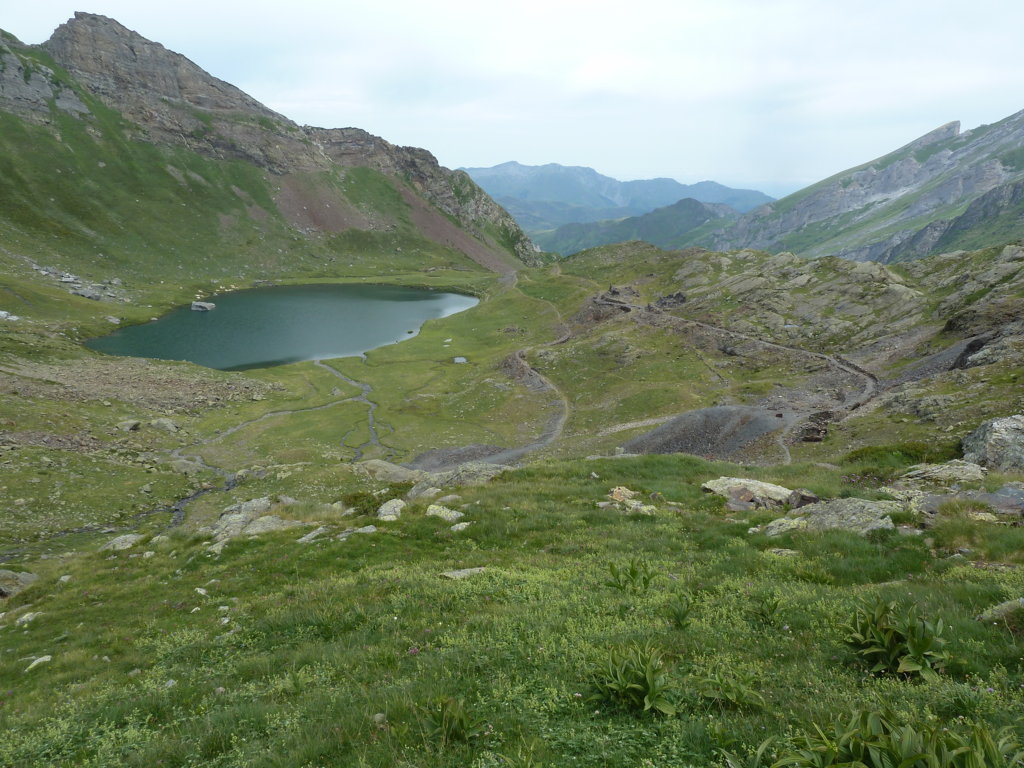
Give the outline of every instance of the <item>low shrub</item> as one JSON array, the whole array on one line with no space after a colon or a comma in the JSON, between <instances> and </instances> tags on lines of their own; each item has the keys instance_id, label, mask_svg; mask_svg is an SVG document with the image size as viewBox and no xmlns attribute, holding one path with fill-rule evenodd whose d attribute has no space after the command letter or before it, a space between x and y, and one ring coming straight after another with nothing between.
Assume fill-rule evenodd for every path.
<instances>
[{"instance_id":1,"label":"low shrub","mask_svg":"<svg viewBox=\"0 0 1024 768\"><path fill-rule=\"evenodd\" d=\"M623 592L641 593L647 591L659 574L644 560L634 557L625 567L621 567L614 563L608 563L610 578L605 585Z\"/></svg>"},{"instance_id":2,"label":"low shrub","mask_svg":"<svg viewBox=\"0 0 1024 768\"><path fill-rule=\"evenodd\" d=\"M672 716L677 710L671 698L676 688L662 650L648 644L634 644L626 647L612 649L593 677L593 693L588 700L604 703L637 714L660 714Z\"/></svg>"},{"instance_id":3,"label":"low shrub","mask_svg":"<svg viewBox=\"0 0 1024 768\"><path fill-rule=\"evenodd\" d=\"M928 680L933 680L949 661L949 654L941 649L946 641L941 637L944 627L942 619L931 622L917 616L916 606L900 607L894 602L879 601L873 607L865 606L858 608L845 628L847 634L845 641L870 667L870 672L911 677L917 675Z\"/></svg>"},{"instance_id":4,"label":"low shrub","mask_svg":"<svg viewBox=\"0 0 1024 768\"><path fill-rule=\"evenodd\" d=\"M849 723L837 722L830 734L816 726L814 733L793 738L771 768L827 768L831 766L857 766L863 768L1018 768L1024 765L1024 752L1016 735L1008 728L993 733L986 725L972 724L965 735L937 725L898 724L892 715L877 712L861 711L855 713Z\"/></svg>"}]
</instances>

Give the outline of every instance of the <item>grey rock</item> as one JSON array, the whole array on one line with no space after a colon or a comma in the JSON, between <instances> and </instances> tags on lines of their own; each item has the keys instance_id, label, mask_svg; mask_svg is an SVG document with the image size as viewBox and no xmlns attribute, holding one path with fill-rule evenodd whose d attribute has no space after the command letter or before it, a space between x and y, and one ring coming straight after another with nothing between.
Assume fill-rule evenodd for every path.
<instances>
[{"instance_id":1,"label":"grey rock","mask_svg":"<svg viewBox=\"0 0 1024 768\"><path fill-rule=\"evenodd\" d=\"M465 521L454 524L449 529L454 532L460 532L466 529L473 524L472 521Z\"/></svg>"},{"instance_id":2,"label":"grey rock","mask_svg":"<svg viewBox=\"0 0 1024 768\"><path fill-rule=\"evenodd\" d=\"M439 517L447 522L454 523L464 517L464 513L440 505L430 504L425 513L426 516Z\"/></svg>"},{"instance_id":3,"label":"grey rock","mask_svg":"<svg viewBox=\"0 0 1024 768\"><path fill-rule=\"evenodd\" d=\"M162 417L150 421L149 425L160 430L171 433L175 433L179 431L179 427L171 418Z\"/></svg>"},{"instance_id":4,"label":"grey rock","mask_svg":"<svg viewBox=\"0 0 1024 768\"><path fill-rule=\"evenodd\" d=\"M731 477L721 477L717 479L705 482L701 487L703 491L713 493L734 501L751 503L759 507L780 507L788 502L793 491L782 486L755 480Z\"/></svg>"},{"instance_id":5,"label":"grey rock","mask_svg":"<svg viewBox=\"0 0 1024 768\"><path fill-rule=\"evenodd\" d=\"M131 548L145 537L140 534L127 534L117 537L108 542L99 551L123 551Z\"/></svg>"},{"instance_id":6,"label":"grey rock","mask_svg":"<svg viewBox=\"0 0 1024 768\"><path fill-rule=\"evenodd\" d=\"M95 301L100 301L104 298L102 292L97 289L88 287L84 287L80 288L77 288L71 291L72 295L80 296L87 299Z\"/></svg>"},{"instance_id":7,"label":"grey rock","mask_svg":"<svg viewBox=\"0 0 1024 768\"><path fill-rule=\"evenodd\" d=\"M802 518L794 518L784 517L771 522L764 526L762 533L770 537L778 536L786 533L798 530L804 530L808 528L807 520Z\"/></svg>"},{"instance_id":8,"label":"grey rock","mask_svg":"<svg viewBox=\"0 0 1024 768\"><path fill-rule=\"evenodd\" d=\"M952 460L941 464L921 464L910 467L908 471L900 477L898 482L901 486L930 485L944 485L965 482L977 482L983 480L986 470L978 464L962 460Z\"/></svg>"},{"instance_id":9,"label":"grey rock","mask_svg":"<svg viewBox=\"0 0 1024 768\"><path fill-rule=\"evenodd\" d=\"M356 528L352 527L347 529L337 536L336 540L341 541L345 541L354 534L371 534L378 531L377 527L373 525L369 525L364 527Z\"/></svg>"},{"instance_id":10,"label":"grey rock","mask_svg":"<svg viewBox=\"0 0 1024 768\"><path fill-rule=\"evenodd\" d=\"M509 469L507 465L493 464L482 462L467 462L450 471L428 474L411 489L405 498L412 500L419 498L423 498L423 494L430 488L446 488L481 485L487 483L496 476Z\"/></svg>"},{"instance_id":11,"label":"grey rock","mask_svg":"<svg viewBox=\"0 0 1024 768\"><path fill-rule=\"evenodd\" d=\"M963 440L964 456L965 460L979 464L989 469L1003 472L1024 471L1024 415L1019 414L1002 418L998 418L987 421Z\"/></svg>"},{"instance_id":12,"label":"grey rock","mask_svg":"<svg viewBox=\"0 0 1024 768\"><path fill-rule=\"evenodd\" d=\"M38 580L38 575L28 572L17 572L9 570L0 570L0 598L7 598L16 594Z\"/></svg>"},{"instance_id":13,"label":"grey rock","mask_svg":"<svg viewBox=\"0 0 1024 768\"><path fill-rule=\"evenodd\" d=\"M193 301L190 306L192 311L196 311L205 312L214 310L216 306L213 302Z\"/></svg>"},{"instance_id":14,"label":"grey rock","mask_svg":"<svg viewBox=\"0 0 1024 768\"><path fill-rule=\"evenodd\" d=\"M449 505L454 504L462 500L461 496L457 494L449 494L440 498L436 499L436 504Z\"/></svg>"},{"instance_id":15,"label":"grey rock","mask_svg":"<svg viewBox=\"0 0 1024 768\"><path fill-rule=\"evenodd\" d=\"M484 567L475 567L473 568L460 569L444 572L440 575L446 578L454 580L461 580L482 573L487 569Z\"/></svg>"},{"instance_id":16,"label":"grey rock","mask_svg":"<svg viewBox=\"0 0 1024 768\"><path fill-rule=\"evenodd\" d=\"M405 496L409 501L433 499L443 493L442 489L433 486L428 484L418 484L411 489Z\"/></svg>"},{"instance_id":17,"label":"grey rock","mask_svg":"<svg viewBox=\"0 0 1024 768\"><path fill-rule=\"evenodd\" d=\"M976 617L976 620L985 623L995 623L1018 611L1024 612L1024 597L1006 601L988 609Z\"/></svg>"},{"instance_id":18,"label":"grey rock","mask_svg":"<svg viewBox=\"0 0 1024 768\"><path fill-rule=\"evenodd\" d=\"M373 479L386 483L394 483L419 482L427 474L422 471L411 469L382 460L373 459L357 463L356 466L367 473Z\"/></svg>"},{"instance_id":19,"label":"grey rock","mask_svg":"<svg viewBox=\"0 0 1024 768\"><path fill-rule=\"evenodd\" d=\"M406 507L406 502L400 499L393 499L386 502L379 507L376 516L378 520L387 521L394 521L400 519L402 510Z\"/></svg>"},{"instance_id":20,"label":"grey rock","mask_svg":"<svg viewBox=\"0 0 1024 768\"><path fill-rule=\"evenodd\" d=\"M788 506L792 509L803 507L813 503L817 503L821 501L819 497L811 491L802 488L793 490L787 500Z\"/></svg>"},{"instance_id":21,"label":"grey rock","mask_svg":"<svg viewBox=\"0 0 1024 768\"><path fill-rule=\"evenodd\" d=\"M296 542L301 543L311 543L320 536L328 532L329 528L321 526L299 538Z\"/></svg>"},{"instance_id":22,"label":"grey rock","mask_svg":"<svg viewBox=\"0 0 1024 768\"><path fill-rule=\"evenodd\" d=\"M125 432L136 431L141 427L141 420L126 420L120 422L116 425L118 430Z\"/></svg>"},{"instance_id":23,"label":"grey rock","mask_svg":"<svg viewBox=\"0 0 1024 768\"><path fill-rule=\"evenodd\" d=\"M808 505L790 513L787 517L768 524L764 530L767 535L772 536L800 528L811 531L819 531L835 529L846 530L861 534L880 529L896 529L889 515L902 510L903 506L899 502L883 501L872 501L855 498L840 498Z\"/></svg>"},{"instance_id":24,"label":"grey rock","mask_svg":"<svg viewBox=\"0 0 1024 768\"><path fill-rule=\"evenodd\" d=\"M271 500L267 497L261 497L232 505L226 508L213 526L205 530L214 538L215 542L209 549L219 553L223 548L227 541L244 533L254 533L246 528L272 508ZM269 525L265 523L260 525Z\"/></svg>"}]
</instances>

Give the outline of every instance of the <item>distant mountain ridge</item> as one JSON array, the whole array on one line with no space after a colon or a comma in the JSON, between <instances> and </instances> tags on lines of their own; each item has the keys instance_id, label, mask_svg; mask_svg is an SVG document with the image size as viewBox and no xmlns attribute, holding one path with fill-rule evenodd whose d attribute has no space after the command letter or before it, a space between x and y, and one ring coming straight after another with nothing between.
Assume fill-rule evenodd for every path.
<instances>
[{"instance_id":1,"label":"distant mountain ridge","mask_svg":"<svg viewBox=\"0 0 1024 768\"><path fill-rule=\"evenodd\" d=\"M566 224L552 231L533 234L534 242L544 250L567 256L592 247L635 240L640 240L667 249L681 247L692 239L694 231L709 222L725 219L735 219L738 215L736 210L726 205L701 202L692 198L685 198L675 203L641 215L617 220Z\"/></svg>"},{"instance_id":2,"label":"distant mountain ridge","mask_svg":"<svg viewBox=\"0 0 1024 768\"><path fill-rule=\"evenodd\" d=\"M487 168L463 168L478 184L511 213L525 230L531 233L553 229L564 224L615 219L640 215L675 203L685 198L692 198L701 202L728 205L740 212L747 212L774 199L758 191L734 189L710 180L688 185L668 178L628 181L624 182L601 174L589 167L565 166L553 163L540 166L527 166L514 161Z\"/></svg>"},{"instance_id":3,"label":"distant mountain ridge","mask_svg":"<svg viewBox=\"0 0 1024 768\"><path fill-rule=\"evenodd\" d=\"M1024 110L995 123L960 133L959 121L948 123L883 157L842 172L745 215L690 243L723 250L746 248L791 252L810 257L836 255L854 260L901 261L940 252L993 245L1024 237Z\"/></svg>"}]
</instances>

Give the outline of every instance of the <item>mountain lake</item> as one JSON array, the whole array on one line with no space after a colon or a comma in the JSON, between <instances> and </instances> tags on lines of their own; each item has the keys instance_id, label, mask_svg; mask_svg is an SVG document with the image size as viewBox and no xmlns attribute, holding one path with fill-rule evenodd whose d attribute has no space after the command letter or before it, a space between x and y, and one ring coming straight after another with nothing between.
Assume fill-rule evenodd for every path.
<instances>
[{"instance_id":1,"label":"mountain lake","mask_svg":"<svg viewBox=\"0 0 1024 768\"><path fill-rule=\"evenodd\" d=\"M458 313L478 304L478 299L467 295L401 286L316 284L265 287L221 294L210 298L216 307L209 311L196 311L185 305L147 324L126 327L86 342L89 348L112 355L191 361L200 365L223 370L239 370L279 365L308 360L352 356L415 336L425 321Z\"/></svg>"}]
</instances>

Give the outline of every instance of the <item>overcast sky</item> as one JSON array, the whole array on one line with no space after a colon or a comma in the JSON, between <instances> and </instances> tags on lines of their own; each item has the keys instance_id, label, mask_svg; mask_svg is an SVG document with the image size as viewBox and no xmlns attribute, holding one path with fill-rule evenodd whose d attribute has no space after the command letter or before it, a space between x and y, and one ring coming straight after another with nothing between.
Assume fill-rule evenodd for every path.
<instances>
[{"instance_id":1,"label":"overcast sky","mask_svg":"<svg viewBox=\"0 0 1024 768\"><path fill-rule=\"evenodd\" d=\"M136 0L93 0L86 6L66 0L28 0L0 9L0 27L29 43L41 42L77 9L104 14L182 54L299 123L331 127L358 126L398 144L426 147L446 166L488 166L507 161L584 165L623 180L667 176L688 184L706 179L782 194L883 154L950 120L961 120L963 129L994 122L1024 108L1024 56L1019 52L1024 6L1019 0L631 0L524 0L501 2L494 0L288 0L179 0L153 3Z\"/></svg>"}]
</instances>

